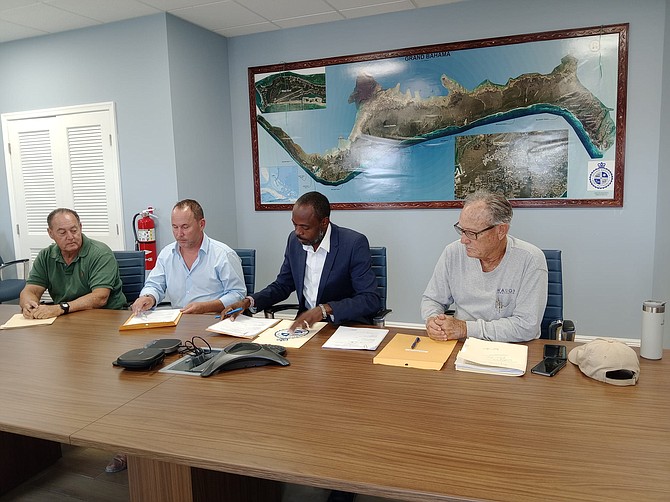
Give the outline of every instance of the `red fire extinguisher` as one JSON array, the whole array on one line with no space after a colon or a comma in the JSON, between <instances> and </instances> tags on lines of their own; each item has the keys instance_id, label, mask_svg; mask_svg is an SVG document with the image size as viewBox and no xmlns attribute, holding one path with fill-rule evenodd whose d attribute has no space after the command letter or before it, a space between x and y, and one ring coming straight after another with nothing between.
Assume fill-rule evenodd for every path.
<instances>
[{"instance_id":1,"label":"red fire extinguisher","mask_svg":"<svg viewBox=\"0 0 670 502\"><path fill-rule=\"evenodd\" d=\"M135 235L136 245L136 249L144 251L145 255L145 266L147 270L152 270L155 265L157 257L157 249L155 228L153 212L153 207L149 206L148 208L135 215L133 219L133 228ZM138 216L142 217L137 221Z\"/></svg>"}]
</instances>

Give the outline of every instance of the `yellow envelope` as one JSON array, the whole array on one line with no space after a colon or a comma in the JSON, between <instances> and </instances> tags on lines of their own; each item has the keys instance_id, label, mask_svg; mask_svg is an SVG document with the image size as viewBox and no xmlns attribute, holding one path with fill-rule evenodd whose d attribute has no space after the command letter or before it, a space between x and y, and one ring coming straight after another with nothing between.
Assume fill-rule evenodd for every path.
<instances>
[{"instance_id":1,"label":"yellow envelope","mask_svg":"<svg viewBox=\"0 0 670 502\"><path fill-rule=\"evenodd\" d=\"M379 364L427 369L440 370L451 354L457 342L456 340L444 341L436 341L431 339L427 336L418 337L415 335L401 334L399 333L382 349L378 355L373 358L373 363Z\"/></svg>"}]
</instances>

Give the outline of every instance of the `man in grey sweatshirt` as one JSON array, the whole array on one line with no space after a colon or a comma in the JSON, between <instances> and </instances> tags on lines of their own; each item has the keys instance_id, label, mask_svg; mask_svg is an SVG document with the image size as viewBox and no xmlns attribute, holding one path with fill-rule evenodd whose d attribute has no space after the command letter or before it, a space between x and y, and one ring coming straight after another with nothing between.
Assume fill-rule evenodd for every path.
<instances>
[{"instance_id":1,"label":"man in grey sweatshirt","mask_svg":"<svg viewBox=\"0 0 670 502\"><path fill-rule=\"evenodd\" d=\"M466 197L458 222L453 226L461 237L447 246L440 257L421 300L421 311L429 337L438 340L464 339L469 336L482 339L507 342L521 342L539 338L542 319L547 299L548 275L545 257L542 251L534 245L508 235L513 212L509 201L501 195L480 191ZM445 314L448 308L454 310L453 316Z\"/></svg>"}]
</instances>

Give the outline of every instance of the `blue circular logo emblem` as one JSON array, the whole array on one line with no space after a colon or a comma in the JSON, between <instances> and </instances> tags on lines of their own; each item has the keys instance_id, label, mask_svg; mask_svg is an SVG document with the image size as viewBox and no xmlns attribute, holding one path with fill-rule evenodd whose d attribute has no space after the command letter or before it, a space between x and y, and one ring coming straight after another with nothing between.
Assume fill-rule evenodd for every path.
<instances>
[{"instance_id":1,"label":"blue circular logo emblem","mask_svg":"<svg viewBox=\"0 0 670 502\"><path fill-rule=\"evenodd\" d=\"M613 181L613 174L607 167L600 166L592 171L590 175L589 180L591 186L597 189L606 189L610 187Z\"/></svg>"}]
</instances>

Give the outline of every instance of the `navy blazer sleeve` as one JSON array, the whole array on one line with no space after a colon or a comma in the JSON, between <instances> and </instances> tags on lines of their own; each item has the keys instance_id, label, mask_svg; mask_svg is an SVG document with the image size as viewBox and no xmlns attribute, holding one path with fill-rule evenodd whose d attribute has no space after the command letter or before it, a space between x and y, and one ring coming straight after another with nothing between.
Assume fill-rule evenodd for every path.
<instances>
[{"instance_id":1,"label":"navy blazer sleeve","mask_svg":"<svg viewBox=\"0 0 670 502\"><path fill-rule=\"evenodd\" d=\"M371 257L368 240L366 236L352 230L333 225L331 236L331 249L325 263L319 288L318 303L328 303L333 311L334 322L340 324L349 321L361 322L371 324L373 315L381 308L381 301L377 293L377 281L371 266Z\"/></svg>"},{"instance_id":2,"label":"navy blazer sleeve","mask_svg":"<svg viewBox=\"0 0 670 502\"><path fill-rule=\"evenodd\" d=\"M302 266L302 276L304 277L306 254L296 237L293 231L288 238L283 261L280 271L275 281L262 290L252 295L257 309L262 310L271 306L288 298L291 293L296 290L297 276ZM301 286L299 296L300 304L303 305Z\"/></svg>"},{"instance_id":3,"label":"navy blazer sleeve","mask_svg":"<svg viewBox=\"0 0 670 502\"><path fill-rule=\"evenodd\" d=\"M339 324L348 321L371 323L373 315L381 308L381 301L376 290L376 279L371 267L371 258L368 240L364 235L349 229L339 227L331 223L331 236L330 251L326 259L320 282L317 303L328 303L332 308L334 321ZM303 293L306 253L293 232L289 236L282 266L276 280L263 290L253 295L257 308L261 310L284 300L295 290L302 310L306 310Z\"/></svg>"}]
</instances>

